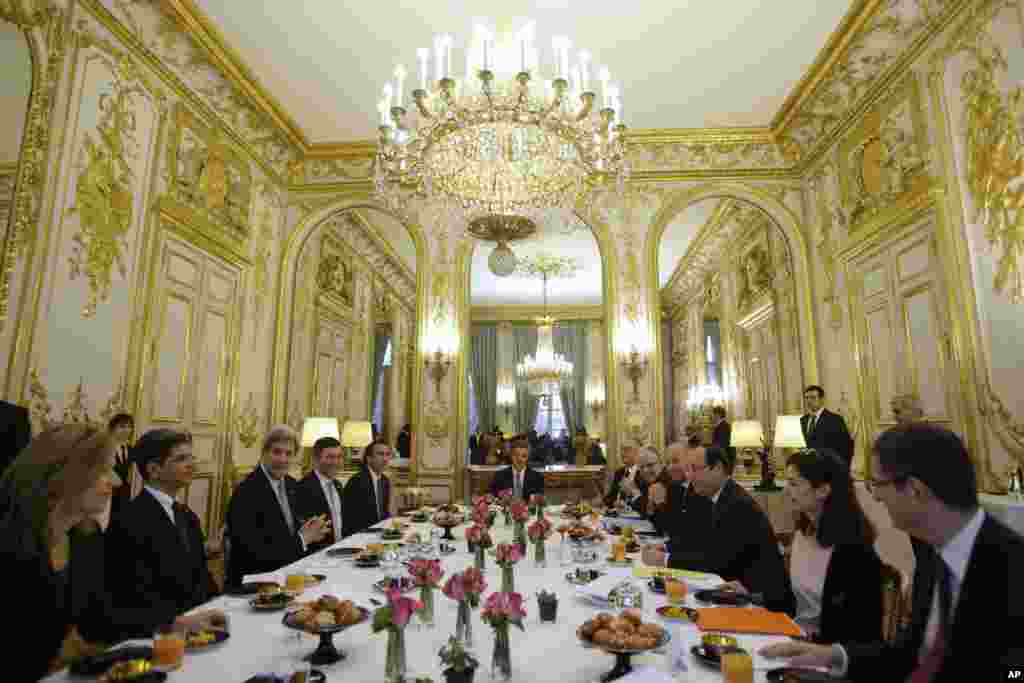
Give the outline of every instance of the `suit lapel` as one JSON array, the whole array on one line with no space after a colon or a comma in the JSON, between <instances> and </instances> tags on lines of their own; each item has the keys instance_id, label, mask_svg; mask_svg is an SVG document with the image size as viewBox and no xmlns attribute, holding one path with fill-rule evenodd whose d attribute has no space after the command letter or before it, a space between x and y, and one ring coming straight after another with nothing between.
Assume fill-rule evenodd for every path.
<instances>
[{"instance_id":1,"label":"suit lapel","mask_svg":"<svg viewBox=\"0 0 1024 683\"><path fill-rule=\"evenodd\" d=\"M253 472L259 479L262 486L271 503L277 511L277 519L280 520L282 527L290 537L294 532L288 529L288 525L278 497L268 477L261 467L257 465L257 469ZM295 510L292 500L292 494L289 490L286 478L285 483L286 496L289 498L289 504L292 509L293 518L294 518Z\"/></svg>"}]
</instances>

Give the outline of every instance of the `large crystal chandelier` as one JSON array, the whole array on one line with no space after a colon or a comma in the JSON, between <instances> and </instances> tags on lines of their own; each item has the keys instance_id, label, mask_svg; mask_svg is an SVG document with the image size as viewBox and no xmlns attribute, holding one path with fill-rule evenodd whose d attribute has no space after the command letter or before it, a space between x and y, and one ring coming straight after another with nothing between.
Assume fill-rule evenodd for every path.
<instances>
[{"instance_id":1,"label":"large crystal chandelier","mask_svg":"<svg viewBox=\"0 0 1024 683\"><path fill-rule=\"evenodd\" d=\"M538 319L538 335L535 353L527 356L517 365L516 374L520 382L524 384L531 394L539 396L551 396L557 394L562 385L571 381L573 373L573 364L565 360L563 355L555 353L553 342L553 331L554 319L547 314L547 284L550 277L572 277L578 269L575 260L570 258L539 255L537 257L520 261L517 273L527 277L540 277L542 281L543 303L544 316Z\"/></svg>"},{"instance_id":2,"label":"large crystal chandelier","mask_svg":"<svg viewBox=\"0 0 1024 683\"><path fill-rule=\"evenodd\" d=\"M439 200L467 222L486 217L535 216L549 209L570 209L596 185L613 179L622 183L628 174L623 138L621 90L611 82L607 68L599 69L600 107L591 76L591 54L580 50L577 64L570 66L570 41L562 36L553 39L553 68L546 73L541 67L532 22L516 33L506 30L494 33L479 25L464 46L465 70L460 78L455 72L453 58L454 39L449 35L435 37L433 49L419 48L419 81L407 102L404 67L395 68L393 82L386 83L378 109L381 119L375 172L377 194L394 206L403 206L409 198ZM414 104L416 114L406 119Z\"/></svg>"}]
</instances>

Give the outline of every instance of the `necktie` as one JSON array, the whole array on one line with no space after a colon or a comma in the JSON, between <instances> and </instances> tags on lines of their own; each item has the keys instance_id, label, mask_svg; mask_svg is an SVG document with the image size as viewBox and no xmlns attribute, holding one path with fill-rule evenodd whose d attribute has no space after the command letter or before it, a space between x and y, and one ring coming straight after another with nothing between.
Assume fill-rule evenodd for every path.
<instances>
[{"instance_id":1,"label":"necktie","mask_svg":"<svg viewBox=\"0 0 1024 683\"><path fill-rule=\"evenodd\" d=\"M334 531L334 535L336 539L340 538L341 529L340 526L340 508L336 483L332 479L328 484L328 493L327 495L331 516L332 527Z\"/></svg>"},{"instance_id":2,"label":"necktie","mask_svg":"<svg viewBox=\"0 0 1024 683\"><path fill-rule=\"evenodd\" d=\"M294 531L294 523L287 497L285 490L285 481L283 479L275 481L275 491L278 498L285 521L290 533Z\"/></svg>"},{"instance_id":3,"label":"necktie","mask_svg":"<svg viewBox=\"0 0 1024 683\"><path fill-rule=\"evenodd\" d=\"M522 487L521 476L519 472L514 472L514 495L517 497L522 498Z\"/></svg>"},{"instance_id":4,"label":"necktie","mask_svg":"<svg viewBox=\"0 0 1024 683\"><path fill-rule=\"evenodd\" d=\"M951 576L948 566L940 555L936 554L936 569L935 590L939 591L939 622L932 645L926 649L920 658L917 667L908 679L906 683L930 683L940 670L944 660L946 639L949 632L952 597Z\"/></svg>"},{"instance_id":5,"label":"necktie","mask_svg":"<svg viewBox=\"0 0 1024 683\"><path fill-rule=\"evenodd\" d=\"M376 491L376 496L378 520L384 520L384 498L383 475L377 478Z\"/></svg>"},{"instance_id":6,"label":"necktie","mask_svg":"<svg viewBox=\"0 0 1024 683\"><path fill-rule=\"evenodd\" d=\"M811 414L808 421L808 433L809 437L813 433L815 429L818 416L817 414Z\"/></svg>"},{"instance_id":7,"label":"necktie","mask_svg":"<svg viewBox=\"0 0 1024 683\"><path fill-rule=\"evenodd\" d=\"M180 538L187 553L191 551L191 547L188 530L187 517L184 506L176 501L172 506L174 514L174 522Z\"/></svg>"}]
</instances>

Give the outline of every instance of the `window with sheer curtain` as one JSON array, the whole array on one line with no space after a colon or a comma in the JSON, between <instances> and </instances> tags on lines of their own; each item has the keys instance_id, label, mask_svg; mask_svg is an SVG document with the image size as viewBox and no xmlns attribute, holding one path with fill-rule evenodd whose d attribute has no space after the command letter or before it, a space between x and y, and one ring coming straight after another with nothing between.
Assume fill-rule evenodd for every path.
<instances>
[{"instance_id":1,"label":"window with sheer curtain","mask_svg":"<svg viewBox=\"0 0 1024 683\"><path fill-rule=\"evenodd\" d=\"M562 408L562 402L558 396L552 397L544 397L541 404L538 408L537 416L535 421L534 426L538 434L549 433L553 437L557 437L563 429L568 429Z\"/></svg>"},{"instance_id":2,"label":"window with sheer curtain","mask_svg":"<svg viewBox=\"0 0 1024 683\"><path fill-rule=\"evenodd\" d=\"M721 355L719 320L704 320L706 383L720 387L722 386L720 353Z\"/></svg>"}]
</instances>

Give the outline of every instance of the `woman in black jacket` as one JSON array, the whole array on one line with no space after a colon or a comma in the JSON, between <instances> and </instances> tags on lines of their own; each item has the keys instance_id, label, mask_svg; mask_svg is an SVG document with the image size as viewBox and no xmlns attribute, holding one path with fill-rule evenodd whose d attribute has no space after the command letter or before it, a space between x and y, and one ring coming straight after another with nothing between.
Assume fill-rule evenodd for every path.
<instances>
[{"instance_id":1,"label":"woman in black jacket","mask_svg":"<svg viewBox=\"0 0 1024 683\"><path fill-rule=\"evenodd\" d=\"M824 643L882 640L882 564L874 548L876 532L857 500L848 467L837 454L827 449L804 449L792 455L787 462L786 494L794 506L797 517L790 563L790 576L797 603L796 620L814 640ZM733 583L729 587L744 590L739 584Z\"/></svg>"},{"instance_id":2,"label":"woman in black jacket","mask_svg":"<svg viewBox=\"0 0 1024 683\"><path fill-rule=\"evenodd\" d=\"M16 656L17 680L36 681L49 672L56 671L76 657L102 650L103 644L127 638L150 636L155 627L146 608L127 608L113 603L106 588L102 523L108 515L113 491L120 483L114 469L114 447L107 434L90 426L65 425L42 433L23 450L0 478L0 560L8 590L8 610L22 620L17 626L27 636L18 639ZM177 618L182 625L193 628L224 618L220 613L210 611Z\"/></svg>"}]
</instances>

